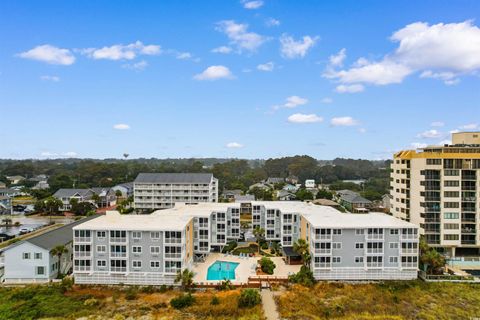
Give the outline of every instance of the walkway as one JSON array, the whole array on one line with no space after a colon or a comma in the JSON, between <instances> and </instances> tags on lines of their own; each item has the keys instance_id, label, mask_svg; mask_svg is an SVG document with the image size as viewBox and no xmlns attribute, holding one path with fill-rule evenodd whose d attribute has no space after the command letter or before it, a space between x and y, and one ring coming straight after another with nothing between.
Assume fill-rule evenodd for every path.
<instances>
[{"instance_id":1,"label":"walkway","mask_svg":"<svg viewBox=\"0 0 480 320\"><path fill-rule=\"evenodd\" d=\"M274 302L274 297L273 292L269 289L262 289L261 291L262 303L264 313L267 320L280 320L280 316L277 310L275 300Z\"/></svg>"}]
</instances>

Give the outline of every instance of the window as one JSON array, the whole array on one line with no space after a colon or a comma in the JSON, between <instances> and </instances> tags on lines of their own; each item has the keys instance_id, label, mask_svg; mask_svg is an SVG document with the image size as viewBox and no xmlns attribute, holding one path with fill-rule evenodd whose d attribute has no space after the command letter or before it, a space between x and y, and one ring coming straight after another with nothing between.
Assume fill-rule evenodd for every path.
<instances>
[{"instance_id":1,"label":"window","mask_svg":"<svg viewBox=\"0 0 480 320\"><path fill-rule=\"evenodd\" d=\"M333 245L333 249L341 249L342 247L342 243L338 242L334 242Z\"/></svg>"},{"instance_id":2,"label":"window","mask_svg":"<svg viewBox=\"0 0 480 320\"><path fill-rule=\"evenodd\" d=\"M355 256L355 263L363 263L364 261L364 257L357 256L356 258Z\"/></svg>"},{"instance_id":3,"label":"window","mask_svg":"<svg viewBox=\"0 0 480 320\"><path fill-rule=\"evenodd\" d=\"M459 191L444 191L444 197L451 198L458 198L460 196Z\"/></svg>"},{"instance_id":4,"label":"window","mask_svg":"<svg viewBox=\"0 0 480 320\"><path fill-rule=\"evenodd\" d=\"M142 233L139 231L133 231L132 234L132 238L135 239L141 239L142 237Z\"/></svg>"},{"instance_id":5,"label":"window","mask_svg":"<svg viewBox=\"0 0 480 320\"><path fill-rule=\"evenodd\" d=\"M45 267L43 266L37 266L36 269L36 275L45 275Z\"/></svg>"},{"instance_id":6,"label":"window","mask_svg":"<svg viewBox=\"0 0 480 320\"><path fill-rule=\"evenodd\" d=\"M150 234L150 238L154 241L158 241L160 238L160 232L151 232Z\"/></svg>"},{"instance_id":7,"label":"window","mask_svg":"<svg viewBox=\"0 0 480 320\"><path fill-rule=\"evenodd\" d=\"M341 263L341 257L333 257L332 259L333 263Z\"/></svg>"},{"instance_id":8,"label":"window","mask_svg":"<svg viewBox=\"0 0 480 320\"><path fill-rule=\"evenodd\" d=\"M106 251L106 246L104 245L97 245L97 253L105 253Z\"/></svg>"},{"instance_id":9,"label":"window","mask_svg":"<svg viewBox=\"0 0 480 320\"><path fill-rule=\"evenodd\" d=\"M35 259L39 260L42 259L42 253L35 253L34 255L34 259Z\"/></svg>"},{"instance_id":10,"label":"window","mask_svg":"<svg viewBox=\"0 0 480 320\"><path fill-rule=\"evenodd\" d=\"M459 181L457 180L445 180L444 182L444 186L447 187L458 187L459 185Z\"/></svg>"},{"instance_id":11,"label":"window","mask_svg":"<svg viewBox=\"0 0 480 320\"><path fill-rule=\"evenodd\" d=\"M426 159L426 164L429 165L441 165L442 163L442 159Z\"/></svg>"},{"instance_id":12,"label":"window","mask_svg":"<svg viewBox=\"0 0 480 320\"><path fill-rule=\"evenodd\" d=\"M160 261L150 261L150 267L156 269L160 268Z\"/></svg>"},{"instance_id":13,"label":"window","mask_svg":"<svg viewBox=\"0 0 480 320\"><path fill-rule=\"evenodd\" d=\"M135 253L142 253L142 247L140 246L133 246L132 248L132 252Z\"/></svg>"},{"instance_id":14,"label":"window","mask_svg":"<svg viewBox=\"0 0 480 320\"><path fill-rule=\"evenodd\" d=\"M105 239L106 237L106 231L97 231L97 238L100 239Z\"/></svg>"},{"instance_id":15,"label":"window","mask_svg":"<svg viewBox=\"0 0 480 320\"><path fill-rule=\"evenodd\" d=\"M459 202L444 202L444 208L459 208Z\"/></svg>"},{"instance_id":16,"label":"window","mask_svg":"<svg viewBox=\"0 0 480 320\"><path fill-rule=\"evenodd\" d=\"M355 246L356 249L363 249L364 247L364 243L356 243Z\"/></svg>"},{"instance_id":17,"label":"window","mask_svg":"<svg viewBox=\"0 0 480 320\"><path fill-rule=\"evenodd\" d=\"M444 234L444 240L449 241L454 241L459 240L459 235L457 234Z\"/></svg>"},{"instance_id":18,"label":"window","mask_svg":"<svg viewBox=\"0 0 480 320\"><path fill-rule=\"evenodd\" d=\"M389 256L389 261L391 264L395 264L398 263L398 257L396 256L391 256L390 258Z\"/></svg>"},{"instance_id":19,"label":"window","mask_svg":"<svg viewBox=\"0 0 480 320\"><path fill-rule=\"evenodd\" d=\"M106 267L106 260L97 260L97 266L100 267Z\"/></svg>"},{"instance_id":20,"label":"window","mask_svg":"<svg viewBox=\"0 0 480 320\"><path fill-rule=\"evenodd\" d=\"M447 212L445 213L444 214L444 219L458 219L459 217L459 213L451 213Z\"/></svg>"},{"instance_id":21,"label":"window","mask_svg":"<svg viewBox=\"0 0 480 320\"><path fill-rule=\"evenodd\" d=\"M399 245L399 243L390 243L389 245L390 249L398 249Z\"/></svg>"},{"instance_id":22,"label":"window","mask_svg":"<svg viewBox=\"0 0 480 320\"><path fill-rule=\"evenodd\" d=\"M390 229L390 235L398 235L399 234L399 230L397 229Z\"/></svg>"},{"instance_id":23,"label":"window","mask_svg":"<svg viewBox=\"0 0 480 320\"><path fill-rule=\"evenodd\" d=\"M333 229L333 234L336 235L341 235L342 234L342 230L340 229Z\"/></svg>"},{"instance_id":24,"label":"window","mask_svg":"<svg viewBox=\"0 0 480 320\"><path fill-rule=\"evenodd\" d=\"M356 229L355 232L356 235L364 235L364 229Z\"/></svg>"},{"instance_id":25,"label":"window","mask_svg":"<svg viewBox=\"0 0 480 320\"><path fill-rule=\"evenodd\" d=\"M153 255L158 255L160 252L160 247L158 246L154 246L150 247L150 253Z\"/></svg>"},{"instance_id":26,"label":"window","mask_svg":"<svg viewBox=\"0 0 480 320\"><path fill-rule=\"evenodd\" d=\"M142 267L142 262L140 261L135 260L133 261L132 262L132 266L133 268L137 268L137 269Z\"/></svg>"},{"instance_id":27,"label":"window","mask_svg":"<svg viewBox=\"0 0 480 320\"><path fill-rule=\"evenodd\" d=\"M30 259L31 255L30 253L24 252L22 255L23 259L25 260Z\"/></svg>"},{"instance_id":28,"label":"window","mask_svg":"<svg viewBox=\"0 0 480 320\"><path fill-rule=\"evenodd\" d=\"M455 223L444 223L444 229L449 230L455 230L459 229L459 224Z\"/></svg>"}]
</instances>

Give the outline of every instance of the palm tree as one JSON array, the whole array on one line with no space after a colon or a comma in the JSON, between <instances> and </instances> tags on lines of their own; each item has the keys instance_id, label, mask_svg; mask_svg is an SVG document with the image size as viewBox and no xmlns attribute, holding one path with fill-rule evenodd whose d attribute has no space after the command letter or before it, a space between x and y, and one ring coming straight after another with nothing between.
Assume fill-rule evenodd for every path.
<instances>
[{"instance_id":1,"label":"palm tree","mask_svg":"<svg viewBox=\"0 0 480 320\"><path fill-rule=\"evenodd\" d=\"M277 255L279 254L281 250L281 246L280 242L274 241L273 243L272 241L270 248L271 246L271 249L272 253L276 253Z\"/></svg>"},{"instance_id":2,"label":"palm tree","mask_svg":"<svg viewBox=\"0 0 480 320\"><path fill-rule=\"evenodd\" d=\"M258 253L260 253L260 243L263 239L265 234L265 230L262 228L258 226L253 230L254 237L255 236L258 247Z\"/></svg>"},{"instance_id":3,"label":"palm tree","mask_svg":"<svg viewBox=\"0 0 480 320\"><path fill-rule=\"evenodd\" d=\"M58 271L57 275L60 275L61 273L61 259L62 255L68 253L68 248L63 245L57 245L52 249L50 253L55 256L55 254L58 258Z\"/></svg>"},{"instance_id":4,"label":"palm tree","mask_svg":"<svg viewBox=\"0 0 480 320\"><path fill-rule=\"evenodd\" d=\"M193 284L194 273L188 269L186 269L182 271L178 271L178 272L175 279L175 283L176 283L180 282L183 288L186 289L190 288Z\"/></svg>"},{"instance_id":5,"label":"palm tree","mask_svg":"<svg viewBox=\"0 0 480 320\"><path fill-rule=\"evenodd\" d=\"M299 254L302 257L303 265L309 268L310 267L311 257L309 250L309 244L307 243L305 239L298 239L293 245L293 250Z\"/></svg>"}]
</instances>

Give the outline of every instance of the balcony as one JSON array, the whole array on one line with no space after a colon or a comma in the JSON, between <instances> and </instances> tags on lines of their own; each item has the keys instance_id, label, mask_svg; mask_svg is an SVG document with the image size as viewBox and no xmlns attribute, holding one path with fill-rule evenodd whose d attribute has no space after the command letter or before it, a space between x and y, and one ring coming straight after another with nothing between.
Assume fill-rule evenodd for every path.
<instances>
[{"instance_id":1,"label":"balcony","mask_svg":"<svg viewBox=\"0 0 480 320\"><path fill-rule=\"evenodd\" d=\"M293 223L293 219L285 219L282 221L286 224L292 224Z\"/></svg>"},{"instance_id":2,"label":"balcony","mask_svg":"<svg viewBox=\"0 0 480 320\"><path fill-rule=\"evenodd\" d=\"M366 234L366 240L384 240L384 236L383 232L382 234L377 234L374 233L370 234Z\"/></svg>"},{"instance_id":3,"label":"balcony","mask_svg":"<svg viewBox=\"0 0 480 320\"><path fill-rule=\"evenodd\" d=\"M209 224L208 226L208 223L200 223L198 224L199 228L208 228Z\"/></svg>"},{"instance_id":4,"label":"balcony","mask_svg":"<svg viewBox=\"0 0 480 320\"><path fill-rule=\"evenodd\" d=\"M416 254L414 255L418 254L418 249L416 248L402 248L401 250L401 254L404 255L409 255Z\"/></svg>"},{"instance_id":5,"label":"balcony","mask_svg":"<svg viewBox=\"0 0 480 320\"><path fill-rule=\"evenodd\" d=\"M74 237L74 242L77 243L90 243L92 241L92 237Z\"/></svg>"},{"instance_id":6,"label":"balcony","mask_svg":"<svg viewBox=\"0 0 480 320\"><path fill-rule=\"evenodd\" d=\"M209 240L209 235L199 235L199 239L202 240Z\"/></svg>"},{"instance_id":7,"label":"balcony","mask_svg":"<svg viewBox=\"0 0 480 320\"><path fill-rule=\"evenodd\" d=\"M314 240L319 241L331 241L332 239L332 235L330 234L315 234L315 236Z\"/></svg>"},{"instance_id":8,"label":"balcony","mask_svg":"<svg viewBox=\"0 0 480 320\"><path fill-rule=\"evenodd\" d=\"M316 253L314 254L321 255L330 255L332 254L332 250L330 249L320 249L316 248L314 252Z\"/></svg>"},{"instance_id":9,"label":"balcony","mask_svg":"<svg viewBox=\"0 0 480 320\"><path fill-rule=\"evenodd\" d=\"M110 267L110 272L115 273L126 273L127 269L126 267Z\"/></svg>"},{"instance_id":10,"label":"balcony","mask_svg":"<svg viewBox=\"0 0 480 320\"><path fill-rule=\"evenodd\" d=\"M181 253L166 253L165 252L164 257L167 259L181 259Z\"/></svg>"},{"instance_id":11,"label":"balcony","mask_svg":"<svg viewBox=\"0 0 480 320\"><path fill-rule=\"evenodd\" d=\"M168 244L180 244L182 243L182 239L180 238L165 238L165 243Z\"/></svg>"},{"instance_id":12,"label":"balcony","mask_svg":"<svg viewBox=\"0 0 480 320\"><path fill-rule=\"evenodd\" d=\"M125 252L110 252L110 257L113 258L123 258L127 256L127 253Z\"/></svg>"},{"instance_id":13,"label":"balcony","mask_svg":"<svg viewBox=\"0 0 480 320\"><path fill-rule=\"evenodd\" d=\"M127 242L127 238L125 237L110 237L110 243L125 243Z\"/></svg>"},{"instance_id":14,"label":"balcony","mask_svg":"<svg viewBox=\"0 0 480 320\"><path fill-rule=\"evenodd\" d=\"M77 252L74 252L74 257L77 258L90 258L91 256L91 252L89 251L81 251Z\"/></svg>"},{"instance_id":15,"label":"balcony","mask_svg":"<svg viewBox=\"0 0 480 320\"><path fill-rule=\"evenodd\" d=\"M314 263L314 268L317 269L331 269L332 265L331 263Z\"/></svg>"},{"instance_id":16,"label":"balcony","mask_svg":"<svg viewBox=\"0 0 480 320\"><path fill-rule=\"evenodd\" d=\"M74 266L74 272L90 272L91 270L91 266Z\"/></svg>"}]
</instances>

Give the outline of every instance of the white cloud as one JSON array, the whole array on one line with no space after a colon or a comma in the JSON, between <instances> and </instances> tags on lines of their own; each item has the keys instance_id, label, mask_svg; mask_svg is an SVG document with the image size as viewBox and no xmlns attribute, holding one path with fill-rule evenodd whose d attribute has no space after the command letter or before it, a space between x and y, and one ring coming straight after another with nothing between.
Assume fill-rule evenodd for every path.
<instances>
[{"instance_id":1,"label":"white cloud","mask_svg":"<svg viewBox=\"0 0 480 320\"><path fill-rule=\"evenodd\" d=\"M315 44L318 40L320 38L316 36L315 37L303 36L302 40L296 40L292 37L287 35L288 34L284 34L280 37L281 49L281 55L285 58L291 59L298 58L303 58L307 53Z\"/></svg>"},{"instance_id":2,"label":"white cloud","mask_svg":"<svg viewBox=\"0 0 480 320\"><path fill-rule=\"evenodd\" d=\"M59 82L60 80L61 79L57 76L44 75L40 77L41 80L46 81Z\"/></svg>"},{"instance_id":3,"label":"white cloud","mask_svg":"<svg viewBox=\"0 0 480 320\"><path fill-rule=\"evenodd\" d=\"M119 130L129 130L130 128L131 127L127 124L115 124L113 127L114 129Z\"/></svg>"},{"instance_id":4,"label":"white cloud","mask_svg":"<svg viewBox=\"0 0 480 320\"><path fill-rule=\"evenodd\" d=\"M318 116L315 114L309 114L295 113L297 114L292 114L292 115L288 117L288 121L292 123L315 123L322 122L323 120L323 118Z\"/></svg>"},{"instance_id":5,"label":"white cloud","mask_svg":"<svg viewBox=\"0 0 480 320\"><path fill-rule=\"evenodd\" d=\"M335 117L331 119L330 123L334 126L354 126L358 124L358 121L349 116L344 116L346 117Z\"/></svg>"},{"instance_id":6,"label":"white cloud","mask_svg":"<svg viewBox=\"0 0 480 320\"><path fill-rule=\"evenodd\" d=\"M304 98L295 95L286 98L286 102L284 105L284 107L289 108L294 108L300 105L304 105L304 104L308 103L308 99Z\"/></svg>"},{"instance_id":7,"label":"white cloud","mask_svg":"<svg viewBox=\"0 0 480 320\"><path fill-rule=\"evenodd\" d=\"M65 65L72 65L75 61L75 57L69 49L64 49L53 46L47 44L47 45L38 46L28 51L17 54L22 58L40 61L45 62L50 64Z\"/></svg>"},{"instance_id":8,"label":"white cloud","mask_svg":"<svg viewBox=\"0 0 480 320\"><path fill-rule=\"evenodd\" d=\"M333 103L333 99L328 97L326 97L322 99L321 102L321 103L328 104Z\"/></svg>"},{"instance_id":9,"label":"white cloud","mask_svg":"<svg viewBox=\"0 0 480 320\"><path fill-rule=\"evenodd\" d=\"M433 127L442 127L446 124L444 122L440 121L435 121L434 123L433 121L430 125Z\"/></svg>"},{"instance_id":10,"label":"white cloud","mask_svg":"<svg viewBox=\"0 0 480 320\"><path fill-rule=\"evenodd\" d=\"M42 151L40 155L41 157L52 158L59 158L63 157L72 158L76 157L79 155L77 153L72 151L61 153L56 153L48 151Z\"/></svg>"},{"instance_id":11,"label":"white cloud","mask_svg":"<svg viewBox=\"0 0 480 320\"><path fill-rule=\"evenodd\" d=\"M242 1L243 7L246 9L257 9L263 6L264 4L264 2L260 0L255 0L253 1Z\"/></svg>"},{"instance_id":12,"label":"white cloud","mask_svg":"<svg viewBox=\"0 0 480 320\"><path fill-rule=\"evenodd\" d=\"M79 155L75 152L71 151L69 152L67 152L63 153L63 156L71 158L76 157Z\"/></svg>"},{"instance_id":13,"label":"white cloud","mask_svg":"<svg viewBox=\"0 0 480 320\"><path fill-rule=\"evenodd\" d=\"M248 32L248 24L243 24L237 23L232 20L225 20L217 23L216 29L221 32L227 35L232 45L235 45L240 52L246 50L251 52L255 52L267 39L263 36L253 32Z\"/></svg>"},{"instance_id":14,"label":"white cloud","mask_svg":"<svg viewBox=\"0 0 480 320\"><path fill-rule=\"evenodd\" d=\"M220 65L213 65L215 66L211 66L206 69L201 73L194 76L195 81L196 80L209 80L228 79L233 79L234 77L231 72L227 67Z\"/></svg>"},{"instance_id":15,"label":"white cloud","mask_svg":"<svg viewBox=\"0 0 480 320\"><path fill-rule=\"evenodd\" d=\"M244 145L237 142L230 142L226 144L226 147L229 148L243 148L244 146Z\"/></svg>"},{"instance_id":16,"label":"white cloud","mask_svg":"<svg viewBox=\"0 0 480 320\"><path fill-rule=\"evenodd\" d=\"M268 62L264 64L259 64L257 67L258 70L263 71L273 71L274 67L274 63L272 62Z\"/></svg>"},{"instance_id":17,"label":"white cloud","mask_svg":"<svg viewBox=\"0 0 480 320\"><path fill-rule=\"evenodd\" d=\"M421 72L420 78L429 78L441 80L447 85L453 85L459 83L459 76L466 74L472 74L480 70L480 29L470 21L445 24L441 23L431 25L424 22L417 22L410 24L395 32L389 39L393 42L398 43L398 47L392 52L386 55L379 61L371 62L361 57L350 69L335 71L329 69L324 73L324 77L334 79L342 83L363 83L377 85L384 85L400 83L408 76L416 72Z\"/></svg>"},{"instance_id":18,"label":"white cloud","mask_svg":"<svg viewBox=\"0 0 480 320\"><path fill-rule=\"evenodd\" d=\"M145 45L140 41L135 41L137 42L126 45L119 44L108 47L98 48L89 48L81 50L82 53L93 59L121 60L130 60L134 59L139 55L157 55L161 53L161 47L158 45Z\"/></svg>"},{"instance_id":19,"label":"white cloud","mask_svg":"<svg viewBox=\"0 0 480 320\"><path fill-rule=\"evenodd\" d=\"M343 48L337 54L329 56L329 61L330 65L335 67L338 66L343 66L343 61L345 60L346 56L346 50L347 49Z\"/></svg>"},{"instance_id":20,"label":"white cloud","mask_svg":"<svg viewBox=\"0 0 480 320\"><path fill-rule=\"evenodd\" d=\"M478 128L478 124L476 123L472 123L470 124L466 124L459 127L460 130L476 130Z\"/></svg>"},{"instance_id":21,"label":"white cloud","mask_svg":"<svg viewBox=\"0 0 480 320\"><path fill-rule=\"evenodd\" d=\"M191 53L187 52L179 52L176 56L177 59L183 60L187 60L192 58L193 57Z\"/></svg>"},{"instance_id":22,"label":"white cloud","mask_svg":"<svg viewBox=\"0 0 480 320\"><path fill-rule=\"evenodd\" d=\"M363 128L359 128L358 130L360 134L361 132L363 134L367 132L367 129Z\"/></svg>"},{"instance_id":23,"label":"white cloud","mask_svg":"<svg viewBox=\"0 0 480 320\"><path fill-rule=\"evenodd\" d=\"M274 18L271 18L267 19L265 23L267 25L265 26L272 27L278 26L280 25L280 21Z\"/></svg>"},{"instance_id":24,"label":"white cloud","mask_svg":"<svg viewBox=\"0 0 480 320\"><path fill-rule=\"evenodd\" d=\"M426 143L414 142L410 144L412 145L411 146L416 149L419 149L427 147L427 144Z\"/></svg>"},{"instance_id":25,"label":"white cloud","mask_svg":"<svg viewBox=\"0 0 480 320\"><path fill-rule=\"evenodd\" d=\"M211 50L211 52L216 53L228 54L232 52L234 50L230 47L226 46L222 46L215 48Z\"/></svg>"},{"instance_id":26,"label":"white cloud","mask_svg":"<svg viewBox=\"0 0 480 320\"><path fill-rule=\"evenodd\" d=\"M354 84L350 85L338 85L335 89L336 92L339 93L354 93L363 92L364 90L364 86L360 84Z\"/></svg>"},{"instance_id":27,"label":"white cloud","mask_svg":"<svg viewBox=\"0 0 480 320\"><path fill-rule=\"evenodd\" d=\"M138 71L143 71L148 65L147 61L143 60L138 62L130 64L126 64L122 65L122 67L128 69Z\"/></svg>"},{"instance_id":28,"label":"white cloud","mask_svg":"<svg viewBox=\"0 0 480 320\"><path fill-rule=\"evenodd\" d=\"M419 134L418 135L419 138L438 138L442 137L442 133L435 129L431 129L423 132Z\"/></svg>"},{"instance_id":29,"label":"white cloud","mask_svg":"<svg viewBox=\"0 0 480 320\"><path fill-rule=\"evenodd\" d=\"M438 143L440 145L451 145L452 143L452 141L447 139L448 140L443 140Z\"/></svg>"},{"instance_id":30,"label":"white cloud","mask_svg":"<svg viewBox=\"0 0 480 320\"><path fill-rule=\"evenodd\" d=\"M461 132L459 131L461 130L455 129L448 132L451 134L456 133L457 133Z\"/></svg>"}]
</instances>

